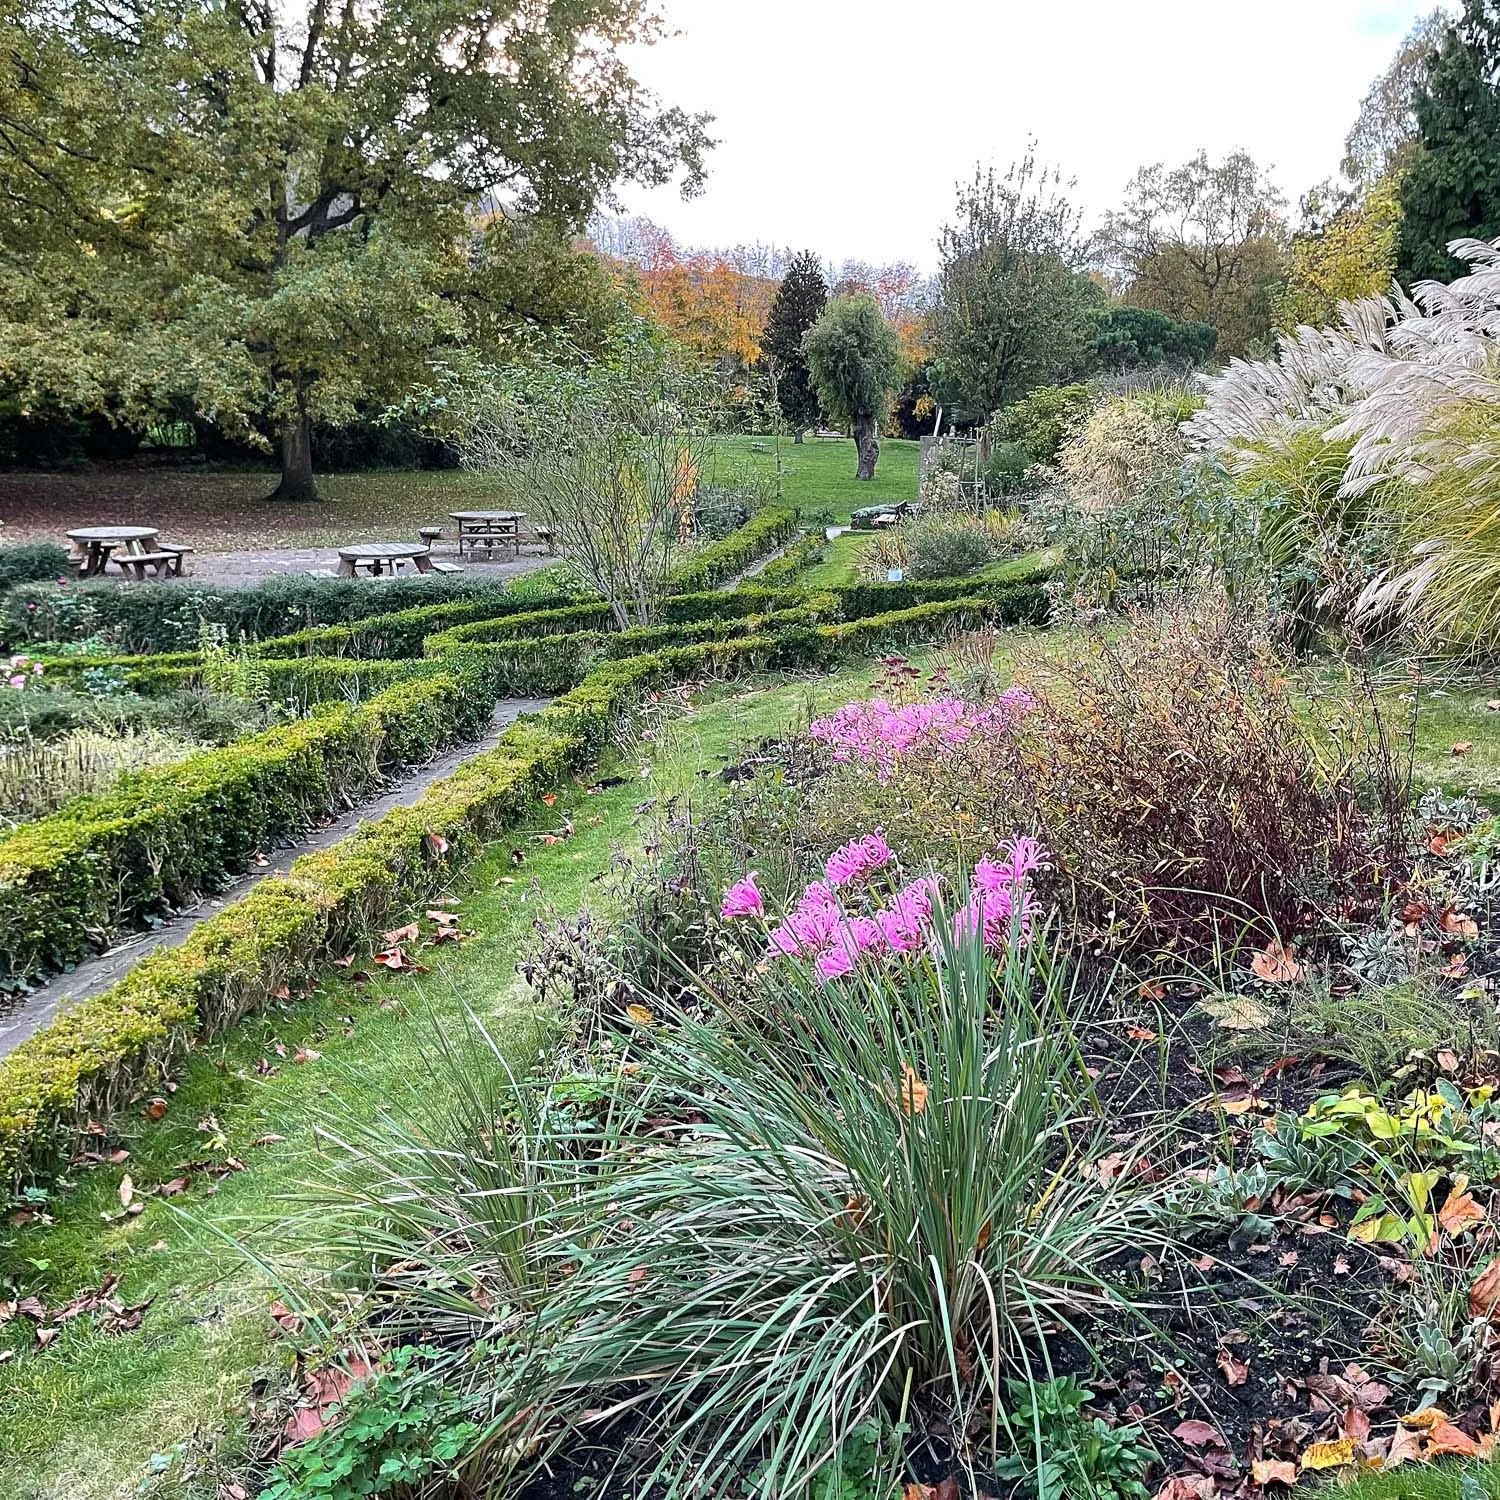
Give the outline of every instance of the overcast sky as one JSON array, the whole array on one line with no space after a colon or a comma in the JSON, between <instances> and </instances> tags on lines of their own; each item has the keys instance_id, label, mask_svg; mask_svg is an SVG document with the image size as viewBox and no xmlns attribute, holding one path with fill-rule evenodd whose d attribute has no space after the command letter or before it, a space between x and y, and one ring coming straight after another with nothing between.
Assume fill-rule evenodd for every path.
<instances>
[{"instance_id":1,"label":"overcast sky","mask_svg":"<svg viewBox=\"0 0 1500 1500\"><path fill-rule=\"evenodd\" d=\"M938 228L952 205L954 184L980 162L1006 167L1035 136L1040 158L1063 167L1093 220L1116 204L1135 167L1154 160L1180 161L1204 146L1214 157L1243 146L1267 166L1290 200L1335 172L1360 99L1418 15L1431 10L1431 0L928 0L660 0L678 35L631 58L639 77L669 102L716 115L708 187L700 198L684 203L675 191L626 191L626 211L649 215L690 245L763 242L818 251L828 259L909 260L930 271Z\"/></svg>"}]
</instances>

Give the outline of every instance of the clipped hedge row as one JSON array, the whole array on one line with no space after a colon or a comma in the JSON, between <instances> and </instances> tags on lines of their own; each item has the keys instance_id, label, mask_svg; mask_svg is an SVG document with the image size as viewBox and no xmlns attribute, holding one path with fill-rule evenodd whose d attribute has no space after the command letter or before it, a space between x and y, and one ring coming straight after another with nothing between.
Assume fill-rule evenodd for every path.
<instances>
[{"instance_id":1,"label":"clipped hedge row","mask_svg":"<svg viewBox=\"0 0 1500 1500\"><path fill-rule=\"evenodd\" d=\"M82 1120L118 1109L138 1088L164 1075L198 1035L216 1033L267 1001L281 985L295 984L440 881L453 863L514 822L561 777L596 758L620 718L645 691L712 665L768 658L769 642L744 639L605 663L575 689L507 731L495 750L478 756L427 789L416 802L363 825L336 845L296 860L286 875L265 880L245 897L202 923L182 946L148 956L118 985L77 1005L0 1061L0 1176L13 1180L45 1169Z\"/></svg>"},{"instance_id":2,"label":"clipped hedge row","mask_svg":"<svg viewBox=\"0 0 1500 1500\"><path fill-rule=\"evenodd\" d=\"M57 543L47 542L33 542L0 548L0 591L17 585L45 580L52 581L59 580L76 570L69 557L67 549Z\"/></svg>"},{"instance_id":3,"label":"clipped hedge row","mask_svg":"<svg viewBox=\"0 0 1500 1500\"><path fill-rule=\"evenodd\" d=\"M769 585L791 584L820 556L828 545L824 532L806 532L789 545L780 557L774 559L757 575L760 581Z\"/></svg>"},{"instance_id":4,"label":"clipped hedge row","mask_svg":"<svg viewBox=\"0 0 1500 1500\"><path fill-rule=\"evenodd\" d=\"M674 592L685 593L705 590L737 576L772 551L784 545L797 531L798 513L793 507L766 506L727 537L699 550L672 569L668 582Z\"/></svg>"},{"instance_id":5,"label":"clipped hedge row","mask_svg":"<svg viewBox=\"0 0 1500 1500\"><path fill-rule=\"evenodd\" d=\"M489 713L473 677L450 671L397 683L358 708L335 707L167 767L127 775L109 793L75 798L59 811L0 838L0 984L14 988L67 968L118 934L141 927L152 915L218 886L261 851L359 797L380 779L383 769L424 759L440 746L476 730Z\"/></svg>"},{"instance_id":6,"label":"clipped hedge row","mask_svg":"<svg viewBox=\"0 0 1500 1500\"><path fill-rule=\"evenodd\" d=\"M466 602L493 610L543 608L548 598L505 581L465 576L416 575L375 580L281 577L250 586L212 585L191 580L144 582L126 588L111 580L12 586L0 602L0 638L12 646L47 640L79 640L98 634L121 653L173 651L195 642L200 619L224 624L232 636L256 639L282 635L290 630L348 622L417 607ZM568 603L574 596L553 590L551 602Z\"/></svg>"}]
</instances>

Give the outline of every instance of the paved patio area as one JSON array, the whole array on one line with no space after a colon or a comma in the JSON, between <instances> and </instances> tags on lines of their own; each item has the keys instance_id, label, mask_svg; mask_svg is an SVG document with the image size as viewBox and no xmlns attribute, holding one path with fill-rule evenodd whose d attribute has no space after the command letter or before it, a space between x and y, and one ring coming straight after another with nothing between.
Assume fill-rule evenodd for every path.
<instances>
[{"instance_id":1,"label":"paved patio area","mask_svg":"<svg viewBox=\"0 0 1500 1500\"><path fill-rule=\"evenodd\" d=\"M246 585L282 575L301 576L316 570L336 571L339 564L338 550L332 546L195 553L187 560L187 576L181 581L190 586L194 581L219 585ZM466 576L503 580L533 572L558 559L530 549L513 559L489 561L466 554L461 565ZM445 561L458 562L455 544L441 542L431 550L434 557Z\"/></svg>"}]
</instances>

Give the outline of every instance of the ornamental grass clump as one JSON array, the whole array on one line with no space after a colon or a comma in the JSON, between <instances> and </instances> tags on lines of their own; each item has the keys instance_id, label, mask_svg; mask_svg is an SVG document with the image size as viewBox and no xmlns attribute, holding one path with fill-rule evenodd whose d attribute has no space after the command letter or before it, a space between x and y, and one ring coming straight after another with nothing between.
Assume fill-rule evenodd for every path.
<instances>
[{"instance_id":1,"label":"ornamental grass clump","mask_svg":"<svg viewBox=\"0 0 1500 1500\"><path fill-rule=\"evenodd\" d=\"M1093 1173L1087 1164L1114 1151L1070 1030L1081 1001L1048 946L1013 860L1007 933L986 932L984 895L929 882L920 901L869 845L839 899L905 913L924 933L911 952L871 952L830 983L802 953L763 963L754 1000L678 1011L659 1001L633 1012L626 1060L580 1104L577 1077L534 1085L510 1078L497 1056L448 1051L455 1077L409 1125L388 1116L339 1140L347 1162L333 1193L307 1197L296 1235L277 1230L281 1247L322 1239L336 1306L357 1307L385 1346L419 1342L443 1351L479 1431L456 1464L474 1486L493 1485L583 1444L610 1455L620 1492L801 1498L876 1425L934 1435L970 1470L983 1472L1011 1450L1008 1384L1049 1378L1054 1340L1077 1337L1091 1312L1127 1306L1109 1267L1165 1249L1159 1218L1167 1185L1145 1172ZM734 922L764 928L764 905L752 880L728 899Z\"/></svg>"}]
</instances>

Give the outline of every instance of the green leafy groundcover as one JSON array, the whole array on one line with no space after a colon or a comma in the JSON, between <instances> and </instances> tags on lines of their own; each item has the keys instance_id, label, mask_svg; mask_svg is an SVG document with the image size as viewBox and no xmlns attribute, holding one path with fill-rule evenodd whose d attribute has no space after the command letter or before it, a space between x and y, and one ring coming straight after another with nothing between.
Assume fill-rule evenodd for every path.
<instances>
[{"instance_id":1,"label":"green leafy groundcover","mask_svg":"<svg viewBox=\"0 0 1500 1500\"><path fill-rule=\"evenodd\" d=\"M423 606L359 622L361 639L382 647L374 659L298 654L278 640L264 662L282 690L335 697L351 686L384 688L357 709L338 702L308 719L134 780L117 794L82 799L0 842L0 971L20 980L76 962L103 933L118 932L236 867L286 831L374 782L383 765L416 761L486 721L498 696L562 694L416 800L292 866L200 925L183 946L149 956L116 986L76 1006L0 1062L0 1173L14 1180L47 1172L82 1120L108 1111L170 1069L195 1036L220 1031L402 908L476 848L518 819L540 791L598 758L617 722L644 694L673 680L747 670L825 669L841 658L891 649L942 630L1046 620L1047 600L1040 576L1002 584L942 583L861 586L835 591L753 588L679 595L667 602L662 626L611 634L576 602L534 611L519 637L505 628L519 610L482 621L453 618L473 605ZM139 671L190 679L195 665L154 659ZM744 552L731 547L709 565L733 575ZM385 656L396 639L426 658Z\"/></svg>"}]
</instances>

